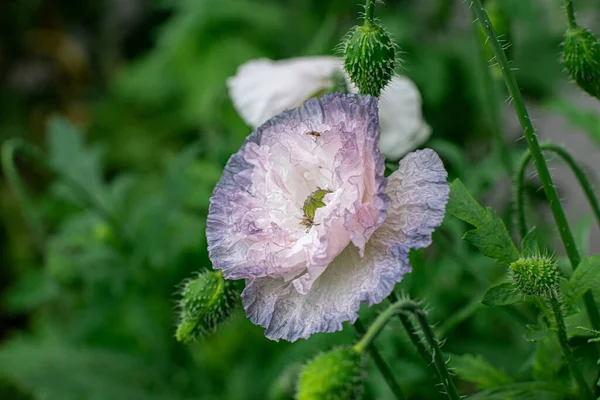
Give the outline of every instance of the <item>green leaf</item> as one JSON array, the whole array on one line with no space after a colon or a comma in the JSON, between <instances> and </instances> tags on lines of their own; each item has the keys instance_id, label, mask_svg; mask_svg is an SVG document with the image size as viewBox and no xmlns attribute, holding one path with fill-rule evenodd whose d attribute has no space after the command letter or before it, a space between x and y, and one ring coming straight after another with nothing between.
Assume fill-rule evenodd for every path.
<instances>
[{"instance_id":1,"label":"green leaf","mask_svg":"<svg viewBox=\"0 0 600 400\"><path fill-rule=\"evenodd\" d=\"M450 197L447 209L450 214L476 227L476 229L466 232L463 238L471 243L475 246L485 255L496 260L499 263L507 266L519 258L519 253L514 245L504 224L498 215L491 209L482 207L470 194L461 181L457 179L451 185Z\"/></svg>"},{"instance_id":2,"label":"green leaf","mask_svg":"<svg viewBox=\"0 0 600 400\"><path fill-rule=\"evenodd\" d=\"M84 134L67 120L61 117L54 116L49 121L47 127L47 133L49 160L52 165L61 175L61 179L57 188L58 194L78 204L82 204L79 193L74 193L72 185L66 185L64 179L67 179L81 187L98 202L105 205L106 189L101 165L104 151L98 147L87 147L84 142Z\"/></svg>"},{"instance_id":3,"label":"green leaf","mask_svg":"<svg viewBox=\"0 0 600 400\"><path fill-rule=\"evenodd\" d=\"M480 355L464 354L466 355L453 356L450 362L451 366L462 379L475 383L478 389L487 389L502 385L510 384L514 382L513 378L508 375L502 370L497 368Z\"/></svg>"},{"instance_id":4,"label":"green leaf","mask_svg":"<svg viewBox=\"0 0 600 400\"><path fill-rule=\"evenodd\" d=\"M591 289L600 285L600 254L592 257L584 258L574 272L569 282L569 294L572 301L578 300L586 292Z\"/></svg>"},{"instance_id":5,"label":"green leaf","mask_svg":"<svg viewBox=\"0 0 600 400\"><path fill-rule=\"evenodd\" d=\"M509 305L517 302L523 299L522 298L521 294L516 290L511 282L504 282L489 289L485 294L481 302L488 306L500 306Z\"/></svg>"},{"instance_id":6,"label":"green leaf","mask_svg":"<svg viewBox=\"0 0 600 400\"><path fill-rule=\"evenodd\" d=\"M534 342L540 341L550 337L552 337L552 332L545 327L537 325L528 324L526 327L529 330L525 334L525 338L527 341Z\"/></svg>"}]
</instances>

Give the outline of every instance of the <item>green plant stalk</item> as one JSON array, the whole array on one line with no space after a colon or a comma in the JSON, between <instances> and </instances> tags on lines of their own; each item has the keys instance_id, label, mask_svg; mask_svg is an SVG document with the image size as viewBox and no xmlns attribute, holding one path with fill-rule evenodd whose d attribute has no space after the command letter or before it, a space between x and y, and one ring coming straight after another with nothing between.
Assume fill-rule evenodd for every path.
<instances>
[{"instance_id":1,"label":"green plant stalk","mask_svg":"<svg viewBox=\"0 0 600 400\"><path fill-rule=\"evenodd\" d=\"M502 162L506 171L509 176L513 176L514 170L509 147L501 131L501 119L499 114L500 108L499 101L499 95L497 91L496 83L491 75L489 66L482 47L485 43L480 43L477 39L477 45L483 78L483 89L485 97L490 101L484 103L489 104L488 113L491 120L491 130L495 144L500 154ZM479 40L479 35L477 29L473 29L474 36Z\"/></svg>"},{"instance_id":2,"label":"green plant stalk","mask_svg":"<svg viewBox=\"0 0 600 400\"><path fill-rule=\"evenodd\" d=\"M592 392L584 377L570 348L568 342L568 338L559 300L558 301L557 296L555 293L549 300L556 323L557 335L561 348L571 371L576 380L579 387L582 398L590 399L594 399Z\"/></svg>"},{"instance_id":3,"label":"green plant stalk","mask_svg":"<svg viewBox=\"0 0 600 400\"><path fill-rule=\"evenodd\" d=\"M19 151L55 175L60 177L70 188L76 196L92 209L97 212L100 217L106 220L121 237L125 243L126 237L124 231L118 219L109 211L83 186L74 180L63 174L50 163L44 153L40 149L28 142L20 138L13 138L8 140L3 144L1 153L2 165L8 180L10 186L24 206L25 214L37 240L42 243L44 238L43 225L40 217L35 213L34 208L27 194L14 164L14 155Z\"/></svg>"},{"instance_id":4,"label":"green plant stalk","mask_svg":"<svg viewBox=\"0 0 600 400\"><path fill-rule=\"evenodd\" d=\"M462 399L452 377L449 372L445 359L440 347L439 342L435 336L433 329L428 321L426 313L416 302L407 299L400 311L405 313L408 312L414 314L422 330L424 337L431 349L434 363L441 376L442 384L449 399L454 400Z\"/></svg>"},{"instance_id":5,"label":"green plant stalk","mask_svg":"<svg viewBox=\"0 0 600 400\"><path fill-rule=\"evenodd\" d=\"M376 0L366 0L364 18L365 16L365 25L372 25L373 23L373 19L375 4Z\"/></svg>"},{"instance_id":6,"label":"green plant stalk","mask_svg":"<svg viewBox=\"0 0 600 400\"><path fill-rule=\"evenodd\" d=\"M573 269L576 269L580 262L580 256L573 236L560 201L534 130L526 107L515 77L511 69L501 44L498 39L492 24L480 0L471 0L471 5L478 20L488 37L491 48L502 73L508 91L513 101L514 108L522 128L539 176L562 241ZM595 330L600 330L600 315L592 295L589 290L584 296L584 302L591 323Z\"/></svg>"},{"instance_id":7,"label":"green plant stalk","mask_svg":"<svg viewBox=\"0 0 600 400\"><path fill-rule=\"evenodd\" d=\"M406 398L400 386L396 380L391 370L385 361L381 356L374 343L370 343L367 347L370 355L373 359L380 372L384 378L390 389L398 400L403 400ZM354 326L359 335L364 336L367 332L365 328L360 321L357 319Z\"/></svg>"},{"instance_id":8,"label":"green plant stalk","mask_svg":"<svg viewBox=\"0 0 600 400\"><path fill-rule=\"evenodd\" d=\"M391 318L393 316L397 314L404 314L409 326L407 331L416 347L419 353L430 355L424 357L429 364L431 358L438 372L447 395L450 400L460 400L461 397L449 372L437 339L430 324L427 319L426 313L419 304L409 299L402 299L393 303L382 313L378 317L359 341L354 347L357 352L361 352L367 348ZM430 347L431 351L425 348L419 337L414 331L412 324L408 320L407 312L415 315L424 335L424 339ZM392 298L396 298L395 293ZM413 334L416 340L413 340Z\"/></svg>"},{"instance_id":9,"label":"green plant stalk","mask_svg":"<svg viewBox=\"0 0 600 400\"><path fill-rule=\"evenodd\" d=\"M409 318L405 314L399 313L398 316L409 337L410 340L416 348L418 353L427 365L431 364L432 356L430 351L426 347L417 333ZM393 290L389 297L392 304L396 304L400 302L400 300ZM440 371L436 369L439 376ZM441 375L439 379L442 379Z\"/></svg>"},{"instance_id":10,"label":"green plant stalk","mask_svg":"<svg viewBox=\"0 0 600 400\"><path fill-rule=\"evenodd\" d=\"M550 151L556 154L569 166L576 177L589 203L597 222L600 228L600 203L595 193L591 184L583 170L568 152L562 147L552 143L540 143L541 150ZM524 180L525 170L532 158L531 154L528 150L523 157L521 162L515 184L515 193L516 197L515 202L518 219L519 231L522 238L527 234L527 227L524 207L525 203Z\"/></svg>"},{"instance_id":11,"label":"green plant stalk","mask_svg":"<svg viewBox=\"0 0 600 400\"><path fill-rule=\"evenodd\" d=\"M567 16L569 28L573 28L571 29L577 28L577 25L574 13L574 8L572 0L564 0L564 5Z\"/></svg>"}]
</instances>

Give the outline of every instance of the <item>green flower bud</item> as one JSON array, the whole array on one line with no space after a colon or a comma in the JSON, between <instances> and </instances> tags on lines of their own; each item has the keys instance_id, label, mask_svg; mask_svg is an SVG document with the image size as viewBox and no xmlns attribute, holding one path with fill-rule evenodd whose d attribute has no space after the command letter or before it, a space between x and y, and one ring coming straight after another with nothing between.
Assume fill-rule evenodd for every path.
<instances>
[{"instance_id":1,"label":"green flower bud","mask_svg":"<svg viewBox=\"0 0 600 400\"><path fill-rule=\"evenodd\" d=\"M340 347L319 355L310 361L305 367L299 378L297 397L298 400L347 400L360 399L363 389L363 383L364 377L363 372L361 355L355 351L352 347Z\"/></svg>"},{"instance_id":2,"label":"green flower bud","mask_svg":"<svg viewBox=\"0 0 600 400\"><path fill-rule=\"evenodd\" d=\"M176 333L176 339L181 342L188 343L207 333L215 331L218 325L230 315L236 304L238 296L231 281L226 281L223 277L221 271L210 271L199 274L195 279L185 282L180 303L180 321Z\"/></svg>"},{"instance_id":3,"label":"green flower bud","mask_svg":"<svg viewBox=\"0 0 600 400\"><path fill-rule=\"evenodd\" d=\"M559 280L559 271L556 262L550 257L539 255L531 257L522 258L514 262L510 265L511 277L517 289L526 296L540 296L546 298L551 298L558 292Z\"/></svg>"},{"instance_id":4,"label":"green flower bud","mask_svg":"<svg viewBox=\"0 0 600 400\"><path fill-rule=\"evenodd\" d=\"M345 57L344 66L352 81L358 88L361 94L367 94L378 97L383 89L390 81L393 75L396 64L396 50L395 45L390 36L383 27L374 22L367 22L363 25L355 27L350 31L345 40L344 47L344 53Z\"/></svg>"},{"instance_id":5,"label":"green flower bud","mask_svg":"<svg viewBox=\"0 0 600 400\"><path fill-rule=\"evenodd\" d=\"M578 28L569 28L566 33L563 45L563 61L567 70L572 78L584 91L593 96L600 99L600 44L597 38L587 29L576 27Z\"/></svg>"}]
</instances>

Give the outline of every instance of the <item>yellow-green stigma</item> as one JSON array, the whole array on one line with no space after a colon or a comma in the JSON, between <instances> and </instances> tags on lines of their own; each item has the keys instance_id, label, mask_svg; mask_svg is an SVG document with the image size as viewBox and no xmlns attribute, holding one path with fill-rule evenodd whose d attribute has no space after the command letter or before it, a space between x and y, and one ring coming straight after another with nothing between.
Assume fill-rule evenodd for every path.
<instances>
[{"instance_id":1,"label":"yellow-green stigma","mask_svg":"<svg viewBox=\"0 0 600 400\"><path fill-rule=\"evenodd\" d=\"M310 229L314 224L314 220L315 214L317 209L326 205L323 201L326 194L331 193L331 191L326 189L320 189L320 188L308 196L303 205L303 209L304 217L300 224Z\"/></svg>"}]
</instances>

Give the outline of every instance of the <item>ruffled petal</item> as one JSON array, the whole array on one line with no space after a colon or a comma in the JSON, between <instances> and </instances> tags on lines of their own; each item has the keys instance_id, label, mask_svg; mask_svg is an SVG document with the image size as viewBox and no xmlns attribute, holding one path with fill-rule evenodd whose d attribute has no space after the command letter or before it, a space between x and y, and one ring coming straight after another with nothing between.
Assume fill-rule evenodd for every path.
<instances>
[{"instance_id":1,"label":"ruffled petal","mask_svg":"<svg viewBox=\"0 0 600 400\"><path fill-rule=\"evenodd\" d=\"M332 261L352 241L363 251L365 244L378 226L384 221L389 200L385 193L384 159L378 150L377 100L369 96L333 94L309 100L300 108L284 112L265 123L250 136L239 151L231 157L211 198L207 224L207 235L209 254L215 268L221 269L227 279L245 279L263 277L279 277L287 281L292 280L297 291L304 293L309 291L312 284ZM320 188L329 191L324 198L324 206L317 209L311 224L303 225L303 204L309 195Z\"/></svg>"},{"instance_id":2,"label":"ruffled petal","mask_svg":"<svg viewBox=\"0 0 600 400\"><path fill-rule=\"evenodd\" d=\"M236 109L245 121L253 127L257 127L272 117L287 109L298 107L305 100L333 86L332 76L334 72L341 70L341 61L334 57L321 56L317 57L291 58L287 60L275 61L264 59L252 60L240 66L235 76L228 79L227 84L231 98Z\"/></svg>"},{"instance_id":3,"label":"ruffled petal","mask_svg":"<svg viewBox=\"0 0 600 400\"><path fill-rule=\"evenodd\" d=\"M408 154L401 162L399 170L390 176L386 193L392 200L387 218L371 237L366 246L362 259L356 246L348 246L317 278L308 292L304 295L295 290L291 282L275 278L261 278L248 280L242 298L247 317L254 323L265 328L265 334L269 339L294 341L301 338L307 338L316 332L330 332L341 330L343 321L355 322L361 303L371 305L380 302L390 294L394 286L411 268L408 261L409 250L428 246L431 242L431 232L442 223L449 192L449 187L446 181L447 174L440 159L434 151L427 149Z\"/></svg>"}]
</instances>

